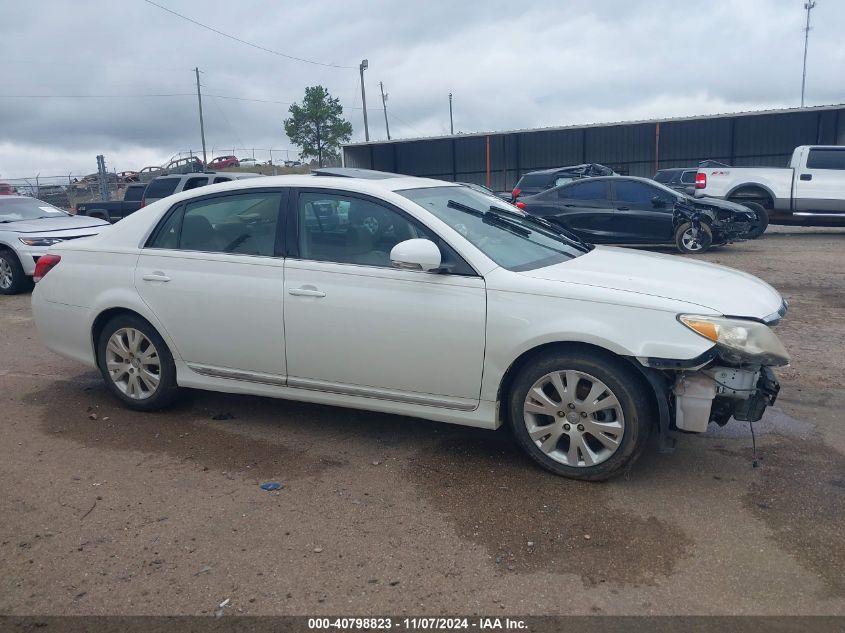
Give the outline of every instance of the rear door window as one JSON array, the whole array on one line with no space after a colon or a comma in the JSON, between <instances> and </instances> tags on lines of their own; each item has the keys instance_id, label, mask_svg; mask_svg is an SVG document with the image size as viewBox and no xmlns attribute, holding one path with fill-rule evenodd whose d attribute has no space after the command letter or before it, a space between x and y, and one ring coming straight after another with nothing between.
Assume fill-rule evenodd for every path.
<instances>
[{"instance_id":1,"label":"rear door window","mask_svg":"<svg viewBox=\"0 0 845 633\"><path fill-rule=\"evenodd\" d=\"M845 170L845 149L810 149L807 161L807 168L814 169L839 170Z\"/></svg>"},{"instance_id":2,"label":"rear door window","mask_svg":"<svg viewBox=\"0 0 845 633\"><path fill-rule=\"evenodd\" d=\"M187 191L196 188L204 186L208 184L208 177L195 177L187 179L183 188L183 191Z\"/></svg>"},{"instance_id":3,"label":"rear door window","mask_svg":"<svg viewBox=\"0 0 845 633\"><path fill-rule=\"evenodd\" d=\"M179 182L179 178L173 177L175 178L157 178L151 181L147 187L145 193L145 197L157 199L166 197L173 194Z\"/></svg>"},{"instance_id":4,"label":"rear door window","mask_svg":"<svg viewBox=\"0 0 845 633\"><path fill-rule=\"evenodd\" d=\"M603 200L607 199L607 181L595 181L588 180L559 189L559 197L562 198L576 200Z\"/></svg>"}]
</instances>

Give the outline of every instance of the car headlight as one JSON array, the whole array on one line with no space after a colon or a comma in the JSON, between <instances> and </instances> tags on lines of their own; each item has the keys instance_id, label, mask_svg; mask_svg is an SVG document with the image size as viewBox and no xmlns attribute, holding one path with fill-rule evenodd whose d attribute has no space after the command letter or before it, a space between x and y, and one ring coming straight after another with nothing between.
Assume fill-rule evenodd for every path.
<instances>
[{"instance_id":1,"label":"car headlight","mask_svg":"<svg viewBox=\"0 0 845 633\"><path fill-rule=\"evenodd\" d=\"M43 247L50 246L60 242L65 241L61 238L34 237L32 238L19 238L19 241L28 246Z\"/></svg>"},{"instance_id":2,"label":"car headlight","mask_svg":"<svg viewBox=\"0 0 845 633\"><path fill-rule=\"evenodd\" d=\"M680 314L677 320L696 333L713 342L719 347L720 356L726 360L738 363L750 363L773 366L785 365L789 363L789 354L781 342L768 326L760 322L751 320L700 315Z\"/></svg>"}]
</instances>

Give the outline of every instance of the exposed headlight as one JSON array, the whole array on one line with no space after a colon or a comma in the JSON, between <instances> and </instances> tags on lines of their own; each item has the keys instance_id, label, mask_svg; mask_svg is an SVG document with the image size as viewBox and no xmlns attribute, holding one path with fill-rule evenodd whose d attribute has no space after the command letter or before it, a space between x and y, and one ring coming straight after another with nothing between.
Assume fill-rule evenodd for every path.
<instances>
[{"instance_id":1,"label":"exposed headlight","mask_svg":"<svg viewBox=\"0 0 845 633\"><path fill-rule=\"evenodd\" d=\"M65 241L61 238L34 237L32 238L19 238L19 241L28 246L43 247L50 246L60 242Z\"/></svg>"},{"instance_id":2,"label":"exposed headlight","mask_svg":"<svg viewBox=\"0 0 845 633\"><path fill-rule=\"evenodd\" d=\"M698 334L714 342L719 348L720 354L725 360L741 363L750 363L773 366L785 365L789 363L789 354L781 342L768 326L757 321L698 315L680 314L677 319L684 325Z\"/></svg>"}]
</instances>

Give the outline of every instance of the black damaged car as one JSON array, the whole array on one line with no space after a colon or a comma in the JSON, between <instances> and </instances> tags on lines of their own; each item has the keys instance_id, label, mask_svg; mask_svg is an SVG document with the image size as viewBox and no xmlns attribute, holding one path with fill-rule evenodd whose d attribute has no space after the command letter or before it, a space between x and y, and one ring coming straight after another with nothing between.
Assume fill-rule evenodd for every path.
<instances>
[{"instance_id":1,"label":"black damaged car","mask_svg":"<svg viewBox=\"0 0 845 633\"><path fill-rule=\"evenodd\" d=\"M673 190L649 179L624 176L588 178L572 182L521 199L516 205L533 215L552 221L591 243L606 244L652 245L673 244L683 253L701 253L713 246L723 245L742 238L752 230L756 215L744 206L718 199L694 198Z\"/></svg>"}]
</instances>

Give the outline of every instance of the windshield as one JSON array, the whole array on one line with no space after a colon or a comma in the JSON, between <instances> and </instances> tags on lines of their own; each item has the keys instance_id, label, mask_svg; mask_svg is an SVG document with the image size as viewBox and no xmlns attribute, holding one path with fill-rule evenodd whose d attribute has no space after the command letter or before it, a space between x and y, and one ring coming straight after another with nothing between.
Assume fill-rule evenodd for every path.
<instances>
[{"instance_id":1,"label":"windshield","mask_svg":"<svg viewBox=\"0 0 845 633\"><path fill-rule=\"evenodd\" d=\"M592 247L567 236L542 220L527 215L498 198L464 187L445 186L405 190L396 192L423 207L459 233L498 265L512 271L523 271L548 266L570 260L589 251Z\"/></svg>"},{"instance_id":2,"label":"windshield","mask_svg":"<svg viewBox=\"0 0 845 633\"><path fill-rule=\"evenodd\" d=\"M37 199L31 198L10 198L8 199L0 199L0 223L6 223L27 220L58 217L64 217L69 214L47 203Z\"/></svg>"}]
</instances>

